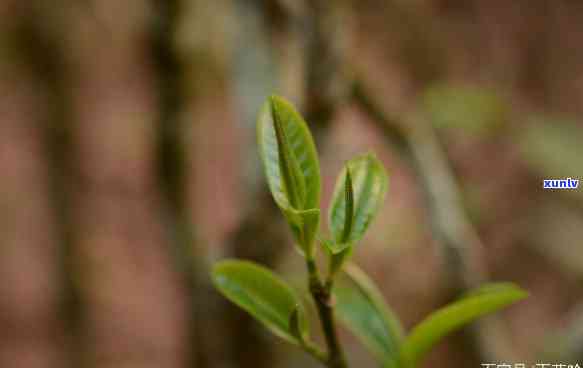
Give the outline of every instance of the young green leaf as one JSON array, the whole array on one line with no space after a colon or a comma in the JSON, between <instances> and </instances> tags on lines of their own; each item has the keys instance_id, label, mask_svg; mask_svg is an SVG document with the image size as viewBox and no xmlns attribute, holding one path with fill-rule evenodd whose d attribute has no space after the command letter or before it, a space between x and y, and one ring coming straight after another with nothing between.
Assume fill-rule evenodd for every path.
<instances>
[{"instance_id":1,"label":"young green leaf","mask_svg":"<svg viewBox=\"0 0 583 368\"><path fill-rule=\"evenodd\" d=\"M226 260L218 263L214 266L212 275L214 284L219 291L228 299L249 313L277 335L292 343L299 344L297 334L307 337L307 324L305 320L299 299L287 284L266 268L248 261ZM289 326L293 313L297 314L295 327Z\"/></svg>"},{"instance_id":2,"label":"young green leaf","mask_svg":"<svg viewBox=\"0 0 583 368\"><path fill-rule=\"evenodd\" d=\"M469 293L457 301L434 312L416 326L405 340L402 347L402 359L406 362L408 367L414 367L435 344L445 336L480 317L498 310L525 298L528 294L516 285L509 283L497 283L485 285Z\"/></svg>"},{"instance_id":3,"label":"young green leaf","mask_svg":"<svg viewBox=\"0 0 583 368\"><path fill-rule=\"evenodd\" d=\"M292 208L297 209L303 208L306 197L305 181L289 141L285 130L283 126L282 117L277 108L277 104L273 102L270 105L276 137L278 152L280 172L285 193Z\"/></svg>"},{"instance_id":4,"label":"young green leaf","mask_svg":"<svg viewBox=\"0 0 583 368\"><path fill-rule=\"evenodd\" d=\"M283 209L301 210L318 208L320 196L320 172L317 154L313 139L306 123L290 103L277 96L271 96L261 110L258 120L257 130L260 153L270 189L279 207Z\"/></svg>"},{"instance_id":5,"label":"young green leaf","mask_svg":"<svg viewBox=\"0 0 583 368\"><path fill-rule=\"evenodd\" d=\"M335 242L332 248L333 252L339 252L348 245L354 244L361 239L382 204L388 185L388 177L382 164L373 154L365 154L348 161L337 180L329 212L329 223Z\"/></svg>"},{"instance_id":6,"label":"young green leaf","mask_svg":"<svg viewBox=\"0 0 583 368\"><path fill-rule=\"evenodd\" d=\"M387 305L378 289L365 273L354 265L351 264L345 267L344 271L338 279L333 291L336 302L336 312L339 318L375 355L387 367L396 367L398 363L400 347L403 336L402 328L398 320Z\"/></svg>"},{"instance_id":7,"label":"young green leaf","mask_svg":"<svg viewBox=\"0 0 583 368\"><path fill-rule=\"evenodd\" d=\"M265 104L259 116L257 128L260 153L270 189L275 200L282 211L293 232L297 244L302 252L308 257L312 257L313 251L313 241L318 229L320 214L319 208L320 186L320 174L317 154L313 140L307 125L291 104L279 97L271 96Z\"/></svg>"}]
</instances>

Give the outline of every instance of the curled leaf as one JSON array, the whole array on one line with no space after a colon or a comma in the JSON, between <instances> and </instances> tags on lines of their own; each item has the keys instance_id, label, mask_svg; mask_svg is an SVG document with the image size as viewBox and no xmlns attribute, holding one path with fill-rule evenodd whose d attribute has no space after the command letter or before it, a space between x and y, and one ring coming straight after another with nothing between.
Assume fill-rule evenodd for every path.
<instances>
[{"instance_id":1,"label":"curled leaf","mask_svg":"<svg viewBox=\"0 0 583 368\"><path fill-rule=\"evenodd\" d=\"M369 225L377 213L383 201L388 185L388 177L382 164L373 154L365 154L348 161L337 180L329 212L329 223L335 242L332 247L333 252L341 252L346 246L357 243L363 236Z\"/></svg>"},{"instance_id":2,"label":"curled leaf","mask_svg":"<svg viewBox=\"0 0 583 368\"><path fill-rule=\"evenodd\" d=\"M273 96L268 99L260 113L257 128L259 147L264 169L271 192L276 202L284 214L288 223L291 227L296 241L303 253L311 257L313 250L313 242L319 223L320 175L318 158L312 136L306 124L290 103L279 97Z\"/></svg>"},{"instance_id":3,"label":"curled leaf","mask_svg":"<svg viewBox=\"0 0 583 368\"><path fill-rule=\"evenodd\" d=\"M258 118L257 131L260 154L271 192L279 207L300 210L318 208L320 196L320 174L318 157L312 136L305 122L299 114L290 103L277 96L271 96L262 108Z\"/></svg>"}]
</instances>

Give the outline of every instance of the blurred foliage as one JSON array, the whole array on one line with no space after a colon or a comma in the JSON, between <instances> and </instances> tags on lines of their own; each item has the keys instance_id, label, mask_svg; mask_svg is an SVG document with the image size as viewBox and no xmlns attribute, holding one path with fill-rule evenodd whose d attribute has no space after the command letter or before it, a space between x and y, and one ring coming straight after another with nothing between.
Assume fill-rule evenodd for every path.
<instances>
[{"instance_id":1,"label":"blurred foliage","mask_svg":"<svg viewBox=\"0 0 583 368\"><path fill-rule=\"evenodd\" d=\"M576 121L550 117L538 116L533 118L531 122L525 129L521 139L522 154L526 162L533 171L548 178L556 178L569 177L578 178L577 175L583 174L583 128Z\"/></svg>"},{"instance_id":2,"label":"blurred foliage","mask_svg":"<svg viewBox=\"0 0 583 368\"><path fill-rule=\"evenodd\" d=\"M447 84L435 84L427 89L422 96L422 105L437 128L460 129L474 135L481 136L497 132L507 123L508 105L495 91L481 87L465 86L459 86Z\"/></svg>"}]
</instances>

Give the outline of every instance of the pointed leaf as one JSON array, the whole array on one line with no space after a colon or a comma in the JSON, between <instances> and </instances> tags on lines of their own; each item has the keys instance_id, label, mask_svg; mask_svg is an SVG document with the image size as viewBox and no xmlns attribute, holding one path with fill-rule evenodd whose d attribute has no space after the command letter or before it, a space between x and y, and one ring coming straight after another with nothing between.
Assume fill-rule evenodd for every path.
<instances>
[{"instance_id":1,"label":"pointed leaf","mask_svg":"<svg viewBox=\"0 0 583 368\"><path fill-rule=\"evenodd\" d=\"M260 153L270 189L279 207L300 210L319 208L320 195L320 174L318 158L313 139L306 123L292 105L280 97L272 96L267 101L259 114L257 130Z\"/></svg>"},{"instance_id":2,"label":"pointed leaf","mask_svg":"<svg viewBox=\"0 0 583 368\"><path fill-rule=\"evenodd\" d=\"M413 368L431 348L446 335L456 330L482 316L494 312L526 297L527 293L516 285L509 283L496 283L485 285L471 292L459 300L433 313L415 327L406 339L402 347L402 359Z\"/></svg>"},{"instance_id":3,"label":"pointed leaf","mask_svg":"<svg viewBox=\"0 0 583 368\"><path fill-rule=\"evenodd\" d=\"M336 243L333 247L336 252L341 251L345 245L355 243L361 239L383 202L388 185L388 177L382 164L373 154L366 154L348 161L337 180L329 212L329 224ZM350 213L354 214L351 222L346 217ZM351 204L350 198L354 199Z\"/></svg>"},{"instance_id":4,"label":"pointed leaf","mask_svg":"<svg viewBox=\"0 0 583 368\"><path fill-rule=\"evenodd\" d=\"M307 326L304 319L301 315L303 311L299 299L287 284L265 267L247 261L225 260L216 264L212 273L214 285L225 297L249 313L277 335L292 343L299 343L290 326L290 318L294 312L300 314L298 318L303 334L307 334Z\"/></svg>"},{"instance_id":5,"label":"pointed leaf","mask_svg":"<svg viewBox=\"0 0 583 368\"><path fill-rule=\"evenodd\" d=\"M363 271L350 263L339 277L333 291L336 301L336 309L339 319L374 353L377 358L388 367L391 363L397 364L401 342L403 337L402 328L398 320L387 305L378 289Z\"/></svg>"}]
</instances>

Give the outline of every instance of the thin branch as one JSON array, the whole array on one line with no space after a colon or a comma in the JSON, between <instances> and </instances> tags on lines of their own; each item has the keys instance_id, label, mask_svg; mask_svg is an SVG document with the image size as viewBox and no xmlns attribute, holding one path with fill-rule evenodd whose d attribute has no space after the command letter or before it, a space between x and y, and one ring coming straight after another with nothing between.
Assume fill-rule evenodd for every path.
<instances>
[{"instance_id":1,"label":"thin branch","mask_svg":"<svg viewBox=\"0 0 583 368\"><path fill-rule=\"evenodd\" d=\"M314 131L316 138L329 127L345 95L346 74L344 68L344 37L339 36L338 30L342 28L343 22L344 6L343 2L337 2L333 5L329 2L320 0L308 1L305 27L307 31L304 35L306 64L306 97L305 116L307 121L319 128ZM338 338L338 332L334 315L334 309L332 297L333 282L331 278L323 282L318 274L314 259L307 259L307 265L309 277L309 288L316 305L327 347L328 353L326 364L329 368L348 368L344 352ZM296 23L301 21L296 18Z\"/></svg>"},{"instance_id":2,"label":"thin branch","mask_svg":"<svg viewBox=\"0 0 583 368\"><path fill-rule=\"evenodd\" d=\"M317 267L313 259L307 259L307 266L309 278L308 280L310 292L317 308L328 351L327 358L325 364L330 368L348 368L344 352L339 342L334 316L332 298L331 294L332 284L330 284L330 288L324 286L318 273Z\"/></svg>"}]
</instances>

